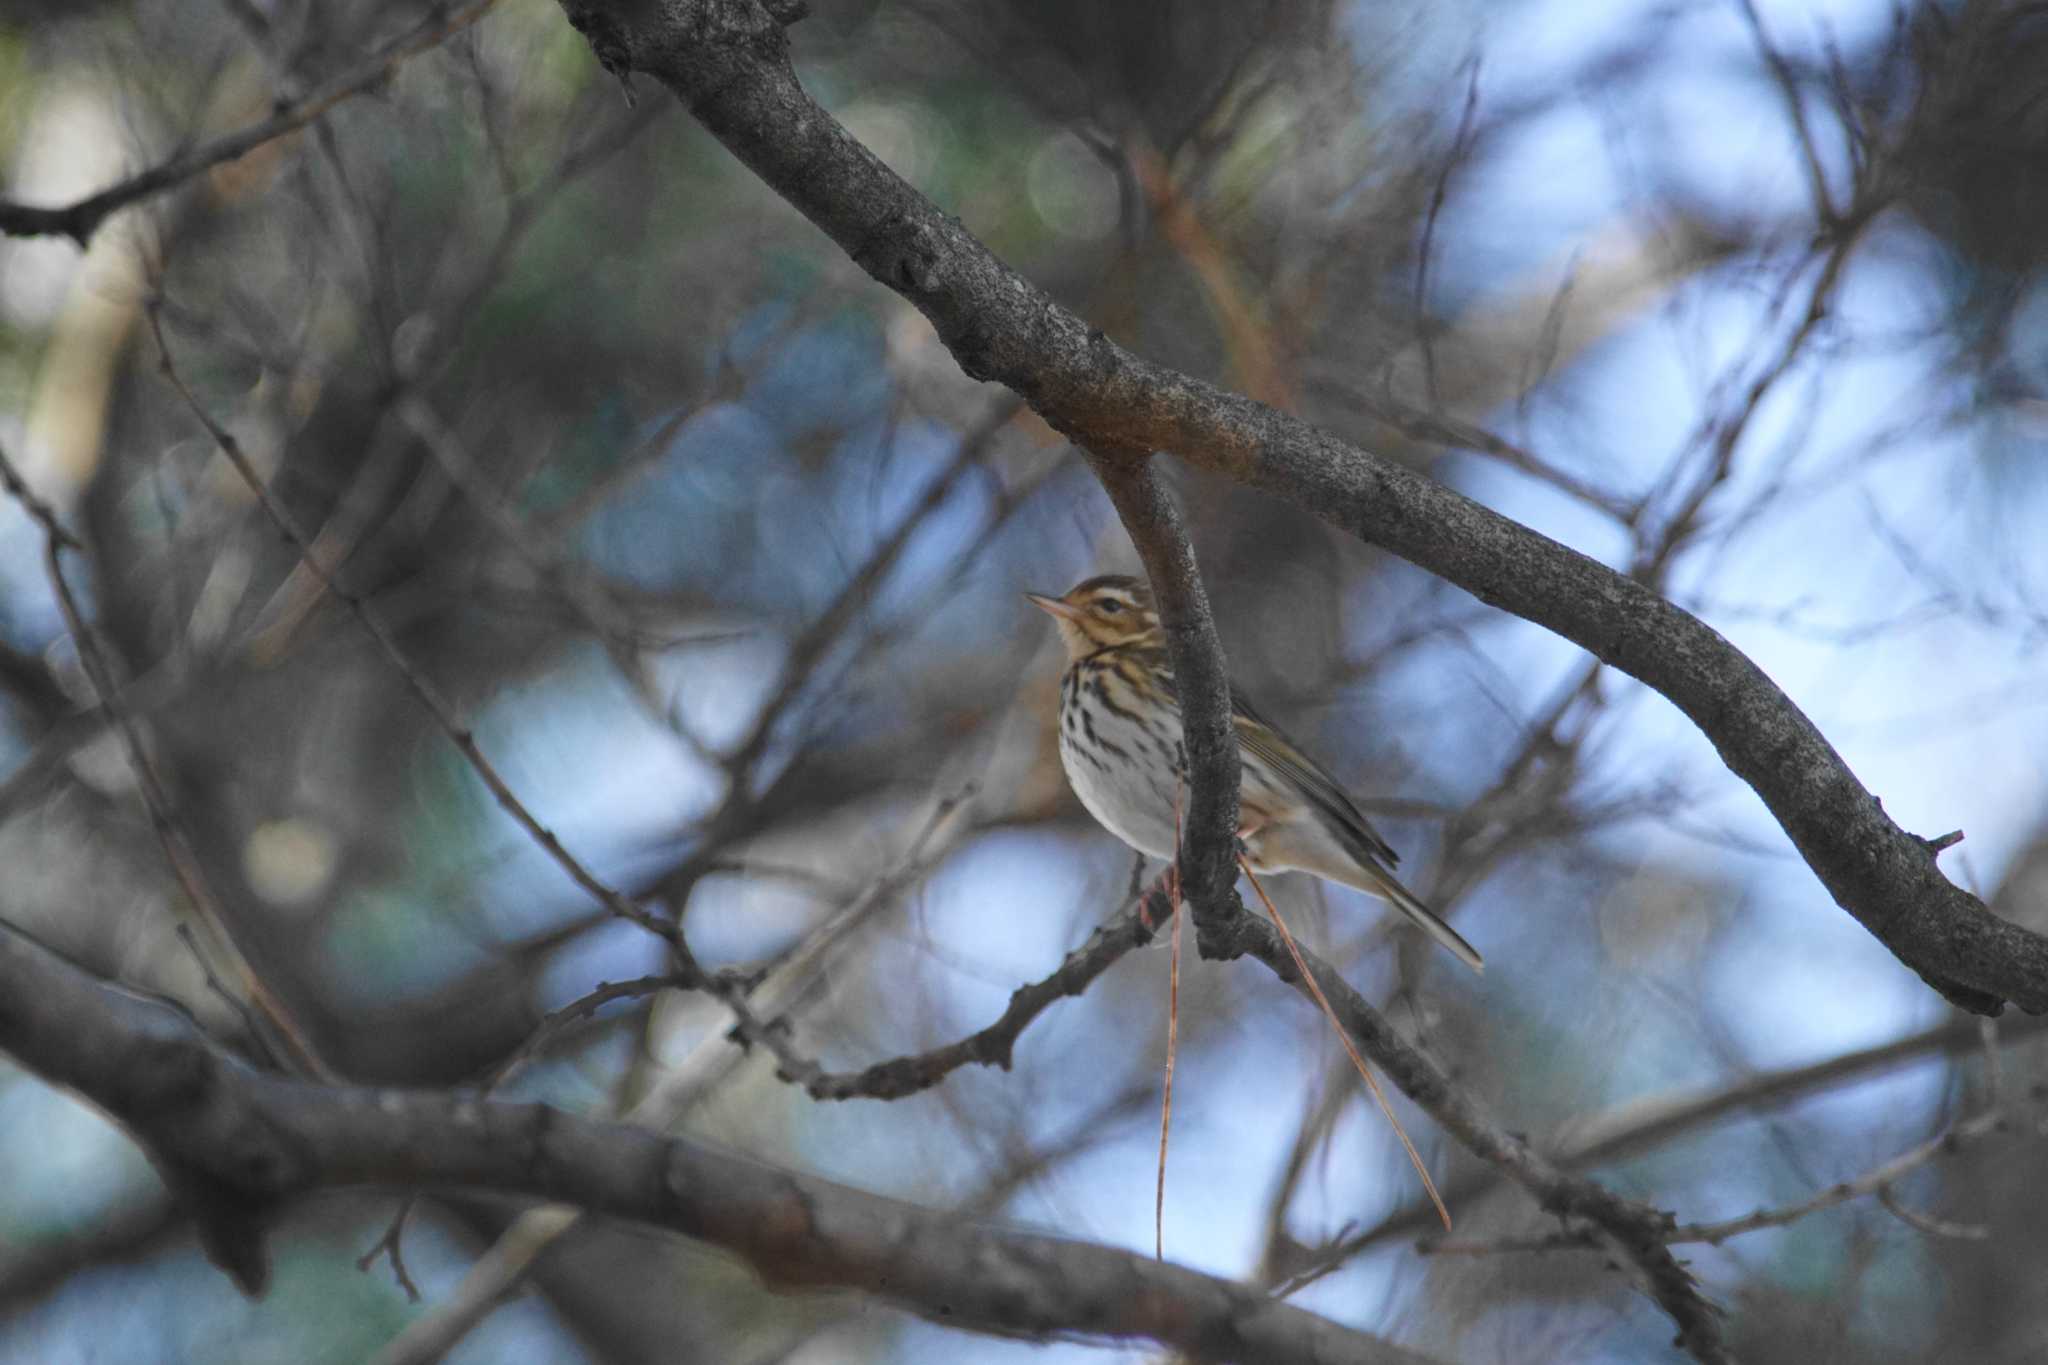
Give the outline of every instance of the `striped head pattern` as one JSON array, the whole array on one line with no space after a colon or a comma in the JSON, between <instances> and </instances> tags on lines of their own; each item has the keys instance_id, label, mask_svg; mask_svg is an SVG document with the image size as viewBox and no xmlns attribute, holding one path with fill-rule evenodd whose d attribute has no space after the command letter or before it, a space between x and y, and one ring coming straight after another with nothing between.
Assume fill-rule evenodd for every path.
<instances>
[{"instance_id":1,"label":"striped head pattern","mask_svg":"<svg viewBox=\"0 0 2048 1365\"><path fill-rule=\"evenodd\" d=\"M1085 580L1058 598L1027 592L1026 599L1053 616L1070 660L1077 660L1102 650L1136 646L1164 648L1164 639L1149 587L1141 579L1119 575L1106 575Z\"/></svg>"}]
</instances>

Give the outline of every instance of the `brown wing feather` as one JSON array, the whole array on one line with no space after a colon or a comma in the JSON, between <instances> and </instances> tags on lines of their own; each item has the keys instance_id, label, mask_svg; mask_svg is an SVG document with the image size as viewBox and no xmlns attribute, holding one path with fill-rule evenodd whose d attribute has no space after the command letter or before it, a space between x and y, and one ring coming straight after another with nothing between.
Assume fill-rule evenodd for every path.
<instances>
[{"instance_id":1,"label":"brown wing feather","mask_svg":"<svg viewBox=\"0 0 2048 1365\"><path fill-rule=\"evenodd\" d=\"M1378 833L1337 782L1282 731L1258 712L1236 683L1232 683L1233 719L1241 747L1253 754L1277 774L1291 778L1363 862L1376 862L1390 870L1398 865L1399 855ZM1160 650L1161 658L1155 663L1158 679L1177 707L1179 703L1176 681Z\"/></svg>"},{"instance_id":2,"label":"brown wing feather","mask_svg":"<svg viewBox=\"0 0 2048 1365\"><path fill-rule=\"evenodd\" d=\"M1291 779L1348 843L1355 844L1354 854L1367 855L1390 869L1398 865L1398 854L1377 832L1339 784L1283 732L1257 712L1250 702L1233 687L1234 719L1241 746L1277 773Z\"/></svg>"}]
</instances>

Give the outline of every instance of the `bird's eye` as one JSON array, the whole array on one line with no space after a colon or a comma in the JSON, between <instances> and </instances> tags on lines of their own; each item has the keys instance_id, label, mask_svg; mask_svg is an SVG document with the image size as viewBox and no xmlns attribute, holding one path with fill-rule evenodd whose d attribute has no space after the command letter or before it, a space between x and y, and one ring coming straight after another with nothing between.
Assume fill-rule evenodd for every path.
<instances>
[{"instance_id":1,"label":"bird's eye","mask_svg":"<svg viewBox=\"0 0 2048 1365\"><path fill-rule=\"evenodd\" d=\"M1111 598L1103 598L1098 601L1098 610L1106 615L1113 615L1123 610L1123 604L1115 599Z\"/></svg>"}]
</instances>

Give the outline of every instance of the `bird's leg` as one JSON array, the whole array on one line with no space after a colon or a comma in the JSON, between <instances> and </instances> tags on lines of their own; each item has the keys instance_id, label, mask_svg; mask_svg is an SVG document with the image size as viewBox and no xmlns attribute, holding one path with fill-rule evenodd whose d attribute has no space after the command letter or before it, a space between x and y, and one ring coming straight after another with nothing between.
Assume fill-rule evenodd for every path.
<instances>
[{"instance_id":1,"label":"bird's leg","mask_svg":"<svg viewBox=\"0 0 2048 1365\"><path fill-rule=\"evenodd\" d=\"M1236 855L1247 875L1251 875L1251 863L1258 856L1255 850L1257 842L1272 822L1268 819L1246 819L1240 826L1234 839Z\"/></svg>"}]
</instances>

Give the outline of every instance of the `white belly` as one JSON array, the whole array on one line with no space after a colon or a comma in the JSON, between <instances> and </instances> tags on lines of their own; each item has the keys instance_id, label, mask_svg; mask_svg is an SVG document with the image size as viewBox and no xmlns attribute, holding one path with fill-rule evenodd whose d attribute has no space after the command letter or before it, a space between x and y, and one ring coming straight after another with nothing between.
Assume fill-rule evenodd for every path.
<instances>
[{"instance_id":1,"label":"white belly","mask_svg":"<svg viewBox=\"0 0 2048 1365\"><path fill-rule=\"evenodd\" d=\"M1099 823L1128 845L1149 856L1169 860L1176 853L1176 803L1187 799L1180 774L1181 730L1177 712L1150 722L1096 706L1080 707L1070 689L1063 689L1060 723L1060 751L1064 769L1079 799Z\"/></svg>"}]
</instances>

